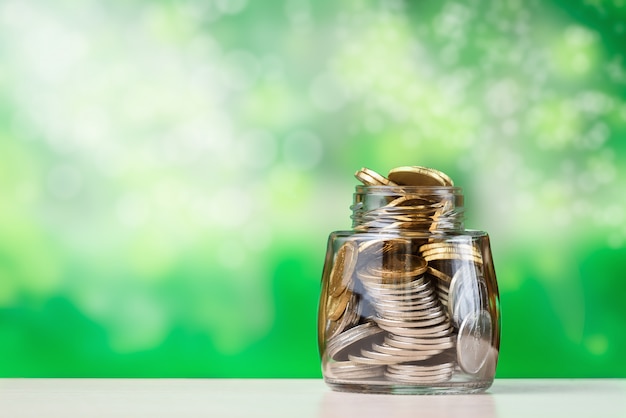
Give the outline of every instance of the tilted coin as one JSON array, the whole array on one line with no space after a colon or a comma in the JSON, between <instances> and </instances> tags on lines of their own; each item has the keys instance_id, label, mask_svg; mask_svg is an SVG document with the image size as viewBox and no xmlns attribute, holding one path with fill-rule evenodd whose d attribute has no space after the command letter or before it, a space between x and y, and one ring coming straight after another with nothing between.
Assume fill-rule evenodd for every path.
<instances>
[{"instance_id":1,"label":"tilted coin","mask_svg":"<svg viewBox=\"0 0 626 418\"><path fill-rule=\"evenodd\" d=\"M352 296L353 292L346 288L345 288L343 293L336 297L329 295L327 304L328 314L328 318L333 321L337 321L344 313L348 304L348 302Z\"/></svg>"},{"instance_id":2,"label":"tilted coin","mask_svg":"<svg viewBox=\"0 0 626 418\"><path fill-rule=\"evenodd\" d=\"M326 314L325 321L321 326L325 327L325 331L322 335L328 340L329 340L359 322L361 307L362 305L358 295L353 293L346 306L344 311L337 320L331 320Z\"/></svg>"},{"instance_id":3,"label":"tilted coin","mask_svg":"<svg viewBox=\"0 0 626 418\"><path fill-rule=\"evenodd\" d=\"M493 331L492 326L492 321L489 312L483 310L469 315L465 318L460 326L457 341L457 356L459 365L464 372L471 374L475 374L479 373L490 355L492 335Z\"/></svg>"},{"instance_id":4,"label":"tilted coin","mask_svg":"<svg viewBox=\"0 0 626 418\"><path fill-rule=\"evenodd\" d=\"M385 186L392 186L397 185L391 181L387 178L378 173L373 170L363 167L355 173L355 177L360 181L367 186L376 186L380 185Z\"/></svg>"},{"instance_id":5,"label":"tilted coin","mask_svg":"<svg viewBox=\"0 0 626 418\"><path fill-rule=\"evenodd\" d=\"M329 291L332 296L337 297L344 292L347 286L348 286L356 267L358 254L358 247L356 243L352 241L347 241L338 249L329 277Z\"/></svg>"},{"instance_id":6,"label":"tilted coin","mask_svg":"<svg viewBox=\"0 0 626 418\"><path fill-rule=\"evenodd\" d=\"M469 265L465 265L458 270L453 277L450 286L448 294L448 308L449 316L454 324L458 326L464 319L469 314L479 311L483 305L487 303L487 293L484 278L477 273L476 269Z\"/></svg>"},{"instance_id":7,"label":"tilted coin","mask_svg":"<svg viewBox=\"0 0 626 418\"><path fill-rule=\"evenodd\" d=\"M448 275L430 266L429 266L427 270L427 273L446 283L450 283L451 279L452 278Z\"/></svg>"},{"instance_id":8,"label":"tilted coin","mask_svg":"<svg viewBox=\"0 0 626 418\"><path fill-rule=\"evenodd\" d=\"M348 329L328 341L326 352L329 357L335 360L342 360L347 359L348 354L357 353L364 347L369 348L373 343L380 342L384 339L384 331L372 323L365 323Z\"/></svg>"},{"instance_id":9,"label":"tilted coin","mask_svg":"<svg viewBox=\"0 0 626 418\"><path fill-rule=\"evenodd\" d=\"M399 185L414 186L424 186L428 187L433 186L453 186L453 181L445 174L437 170L425 167L417 166L405 166L391 169L387 177L387 178Z\"/></svg>"}]
</instances>

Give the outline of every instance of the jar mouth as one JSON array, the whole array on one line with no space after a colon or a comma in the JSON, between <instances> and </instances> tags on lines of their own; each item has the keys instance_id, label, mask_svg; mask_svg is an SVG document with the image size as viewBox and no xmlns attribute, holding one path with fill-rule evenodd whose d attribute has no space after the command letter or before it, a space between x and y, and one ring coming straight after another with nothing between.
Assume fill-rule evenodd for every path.
<instances>
[{"instance_id":1,"label":"jar mouth","mask_svg":"<svg viewBox=\"0 0 626 418\"><path fill-rule=\"evenodd\" d=\"M464 212L462 188L453 186L414 186L392 185L356 185L352 209L353 228L358 231L385 230L416 230L423 231L450 230L458 230L463 228L463 216Z\"/></svg>"}]
</instances>

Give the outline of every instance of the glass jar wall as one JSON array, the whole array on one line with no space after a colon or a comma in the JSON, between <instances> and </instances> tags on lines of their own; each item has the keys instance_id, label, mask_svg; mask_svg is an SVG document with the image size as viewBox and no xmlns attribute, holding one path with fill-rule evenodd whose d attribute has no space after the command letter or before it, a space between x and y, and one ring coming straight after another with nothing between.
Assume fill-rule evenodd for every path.
<instances>
[{"instance_id":1,"label":"glass jar wall","mask_svg":"<svg viewBox=\"0 0 626 418\"><path fill-rule=\"evenodd\" d=\"M318 323L318 337L324 380L335 390L380 393L467 393L484 391L493 381L498 355L500 336L499 296L488 236L485 232L464 229L463 193L444 174L442 185L401 185L368 170L369 177L356 175L366 186L356 186L352 208L353 230L330 233L323 274ZM429 183L418 177L404 183Z\"/></svg>"}]
</instances>

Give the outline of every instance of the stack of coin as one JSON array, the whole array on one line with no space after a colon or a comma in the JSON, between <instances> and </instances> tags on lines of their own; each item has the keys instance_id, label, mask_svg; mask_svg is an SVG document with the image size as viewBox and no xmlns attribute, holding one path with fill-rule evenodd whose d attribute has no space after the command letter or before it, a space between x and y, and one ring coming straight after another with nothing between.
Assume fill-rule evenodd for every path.
<instances>
[{"instance_id":1,"label":"stack of coin","mask_svg":"<svg viewBox=\"0 0 626 418\"><path fill-rule=\"evenodd\" d=\"M482 364L480 360L490 347L491 331L491 318L484 308L487 300L485 280L482 275L483 261L481 252L470 239L455 237L440 239L427 235L390 236L379 232L413 230L416 226L428 232L439 229L455 208L451 201L434 193L425 195L404 191L415 185L424 189L453 186L452 180L442 172L424 167L400 167L390 171L388 178L364 167L354 175L366 186L391 186L398 194L382 193L375 203L356 200L354 210L359 212L356 231L382 230L372 234L357 235L343 241L336 252L323 294L322 320L325 325L321 332L327 358L325 375L342 381L362 381L385 380L402 384L434 384L450 380L458 368L469 374L477 373Z\"/></svg>"}]
</instances>

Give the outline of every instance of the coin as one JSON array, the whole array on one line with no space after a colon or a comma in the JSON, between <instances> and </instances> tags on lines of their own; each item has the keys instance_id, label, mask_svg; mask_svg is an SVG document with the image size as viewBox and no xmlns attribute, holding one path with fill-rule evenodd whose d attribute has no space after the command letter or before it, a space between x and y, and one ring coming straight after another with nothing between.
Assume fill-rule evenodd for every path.
<instances>
[{"instance_id":1,"label":"coin","mask_svg":"<svg viewBox=\"0 0 626 418\"><path fill-rule=\"evenodd\" d=\"M457 357L459 365L464 372L471 374L476 374L480 372L490 354L492 335L492 321L489 312L481 310L467 316L460 325L457 340Z\"/></svg>"},{"instance_id":2,"label":"coin","mask_svg":"<svg viewBox=\"0 0 626 418\"><path fill-rule=\"evenodd\" d=\"M355 177L364 184L368 186L376 186L380 185L385 186L392 186L396 185L396 184L373 170L363 167L355 173Z\"/></svg>"},{"instance_id":3,"label":"coin","mask_svg":"<svg viewBox=\"0 0 626 418\"><path fill-rule=\"evenodd\" d=\"M451 252L439 252L441 253L428 254L423 257L427 262L438 260L461 260L470 261L474 262L478 264L483 264L482 258L477 257L473 255L467 254L462 254Z\"/></svg>"},{"instance_id":4,"label":"coin","mask_svg":"<svg viewBox=\"0 0 626 418\"><path fill-rule=\"evenodd\" d=\"M327 363L327 375L333 378L344 379L365 379L383 375L385 370L384 366L378 365L369 365L356 363L349 360L343 361L333 361Z\"/></svg>"},{"instance_id":5,"label":"coin","mask_svg":"<svg viewBox=\"0 0 626 418\"><path fill-rule=\"evenodd\" d=\"M470 314L479 311L487 299L486 285L484 284L484 280L471 265L465 265L456 272L451 281L448 293L448 309L449 315L454 325L460 325L464 318Z\"/></svg>"},{"instance_id":6,"label":"coin","mask_svg":"<svg viewBox=\"0 0 626 418\"><path fill-rule=\"evenodd\" d=\"M402 361L415 361L424 360L430 357L429 355L417 354L406 356L401 359L399 359L394 355L385 354L370 350L361 350L360 355L349 355L349 360L356 362L356 363L382 365L395 364Z\"/></svg>"},{"instance_id":7,"label":"coin","mask_svg":"<svg viewBox=\"0 0 626 418\"><path fill-rule=\"evenodd\" d=\"M446 283L450 283L451 279L452 278L448 275L436 269L431 266L429 266L427 270L427 273L435 277L441 282Z\"/></svg>"},{"instance_id":8,"label":"coin","mask_svg":"<svg viewBox=\"0 0 626 418\"><path fill-rule=\"evenodd\" d=\"M328 302L328 318L333 321L336 321L342 316L346 309L348 302L352 296L352 292L346 288L343 293L336 297L329 295Z\"/></svg>"},{"instance_id":9,"label":"coin","mask_svg":"<svg viewBox=\"0 0 626 418\"><path fill-rule=\"evenodd\" d=\"M436 325L431 327L423 328L410 328L399 326L391 326L384 324L378 323L379 327L387 331L392 334L396 335L405 336L413 336L424 337L428 336L433 337L438 337L450 335L452 332L452 327L447 321L442 324Z\"/></svg>"},{"instance_id":10,"label":"coin","mask_svg":"<svg viewBox=\"0 0 626 418\"><path fill-rule=\"evenodd\" d=\"M327 314L324 320L322 331L327 340L332 338L359 322L361 307L362 305L358 295L353 293L343 312L337 320L330 319Z\"/></svg>"},{"instance_id":11,"label":"coin","mask_svg":"<svg viewBox=\"0 0 626 418\"><path fill-rule=\"evenodd\" d=\"M477 257L481 257L483 255L479 249L472 245L464 243L444 242L435 242L426 244L420 246L419 249L422 254L426 253L447 252L453 252L461 254L466 254L473 255Z\"/></svg>"},{"instance_id":12,"label":"coin","mask_svg":"<svg viewBox=\"0 0 626 418\"><path fill-rule=\"evenodd\" d=\"M343 293L351 280L357 263L358 252L358 248L356 243L352 241L347 241L338 249L329 277L329 291L332 297L337 297Z\"/></svg>"},{"instance_id":13,"label":"coin","mask_svg":"<svg viewBox=\"0 0 626 418\"><path fill-rule=\"evenodd\" d=\"M329 357L335 360L342 360L347 359L347 355L355 346L359 351L363 345L371 346L373 342L382 341L384 337L383 332L376 324L369 322L364 324L358 325L347 330L329 340L327 345L326 352Z\"/></svg>"},{"instance_id":14,"label":"coin","mask_svg":"<svg viewBox=\"0 0 626 418\"><path fill-rule=\"evenodd\" d=\"M402 319L396 320L377 317L374 318L375 322L380 326L393 327L418 328L422 328L429 327L432 325L440 324L442 322L446 319L444 315L438 314L433 317L416 321L410 321Z\"/></svg>"},{"instance_id":15,"label":"coin","mask_svg":"<svg viewBox=\"0 0 626 418\"><path fill-rule=\"evenodd\" d=\"M376 283L391 284L399 282L409 281L413 278L422 274L427 271L427 263L425 259L419 256L403 253L391 253L386 257L382 257L370 261L364 269L358 271L357 275L363 280Z\"/></svg>"},{"instance_id":16,"label":"coin","mask_svg":"<svg viewBox=\"0 0 626 418\"><path fill-rule=\"evenodd\" d=\"M445 382L450 380L451 374L446 374L438 376L423 378L393 374L386 371L385 376L391 380L400 383L414 384L425 385Z\"/></svg>"},{"instance_id":17,"label":"coin","mask_svg":"<svg viewBox=\"0 0 626 418\"><path fill-rule=\"evenodd\" d=\"M445 174L437 170L425 167L417 166L404 166L395 168L389 171L388 179L399 185L414 186L453 186L453 181Z\"/></svg>"},{"instance_id":18,"label":"coin","mask_svg":"<svg viewBox=\"0 0 626 418\"><path fill-rule=\"evenodd\" d=\"M384 343L389 346L394 347L406 349L413 349L430 350L434 348L441 351L450 348L454 347L454 343L451 337L442 337L438 343L436 339L410 339L407 341L402 341L392 337L385 337Z\"/></svg>"},{"instance_id":19,"label":"coin","mask_svg":"<svg viewBox=\"0 0 626 418\"><path fill-rule=\"evenodd\" d=\"M432 347L429 349L425 349L421 347L414 346L410 347L395 347L384 344L372 344L372 350L378 353L393 355L396 355L401 358L398 359L404 361L404 357L410 357L418 355L425 356L427 358L440 353L444 350L436 347Z\"/></svg>"}]
</instances>

